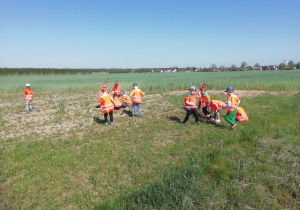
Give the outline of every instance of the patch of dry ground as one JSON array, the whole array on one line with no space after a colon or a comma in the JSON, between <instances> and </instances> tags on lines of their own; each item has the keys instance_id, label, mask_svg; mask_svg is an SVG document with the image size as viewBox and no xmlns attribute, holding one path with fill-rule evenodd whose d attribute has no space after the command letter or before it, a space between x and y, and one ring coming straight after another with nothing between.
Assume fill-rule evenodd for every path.
<instances>
[{"instance_id":1,"label":"patch of dry ground","mask_svg":"<svg viewBox=\"0 0 300 210\"><path fill-rule=\"evenodd\" d=\"M103 115L100 109L95 108L98 103L98 98L97 93L93 92L81 93L43 93L35 94L33 105L35 111L27 113L25 109L24 99L22 94L3 94L3 98L0 102L0 109L1 113L0 117L0 134L3 139L20 138L24 140L30 140L29 137L35 137L39 138L48 137L52 135L60 138L65 139L72 135L83 137L86 132L90 132L91 130L86 128L98 122L98 126L92 128L92 132L102 132L113 127L111 126L102 126L103 120ZM163 95L159 94L146 95L144 96L142 108L144 116L148 118L155 118L160 117L161 112L156 112L157 106L169 113L169 103L163 100ZM293 94L298 92L268 91L259 91L237 90L237 95L241 97L251 97L266 94L273 94L277 95L282 93ZM128 124L128 120L117 120L128 118L132 109L114 111L115 127ZM58 101L64 98L64 112L59 112ZM188 91L172 91L163 94L172 94L179 95L186 94ZM225 94L224 91L210 90L210 94ZM135 119L136 123L143 119Z\"/></svg>"}]
</instances>

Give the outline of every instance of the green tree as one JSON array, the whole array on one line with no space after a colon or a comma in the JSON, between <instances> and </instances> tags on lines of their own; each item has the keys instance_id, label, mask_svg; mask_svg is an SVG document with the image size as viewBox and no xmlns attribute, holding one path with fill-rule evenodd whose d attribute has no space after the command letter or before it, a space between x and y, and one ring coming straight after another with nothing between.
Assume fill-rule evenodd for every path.
<instances>
[{"instance_id":1,"label":"green tree","mask_svg":"<svg viewBox=\"0 0 300 210\"><path fill-rule=\"evenodd\" d=\"M247 63L245 61L241 63L241 68L245 68L247 65Z\"/></svg>"},{"instance_id":2,"label":"green tree","mask_svg":"<svg viewBox=\"0 0 300 210\"><path fill-rule=\"evenodd\" d=\"M296 68L299 69L300 69L300 63L299 61L296 65Z\"/></svg>"},{"instance_id":3,"label":"green tree","mask_svg":"<svg viewBox=\"0 0 300 210\"><path fill-rule=\"evenodd\" d=\"M284 63L280 63L278 67L278 69L283 70L287 69L286 68L286 65Z\"/></svg>"},{"instance_id":4,"label":"green tree","mask_svg":"<svg viewBox=\"0 0 300 210\"><path fill-rule=\"evenodd\" d=\"M291 61L289 61L287 66L291 69L295 68L294 67L294 63L291 59Z\"/></svg>"},{"instance_id":5,"label":"green tree","mask_svg":"<svg viewBox=\"0 0 300 210\"><path fill-rule=\"evenodd\" d=\"M258 67L260 67L260 65L261 64L257 63L253 66Z\"/></svg>"}]
</instances>

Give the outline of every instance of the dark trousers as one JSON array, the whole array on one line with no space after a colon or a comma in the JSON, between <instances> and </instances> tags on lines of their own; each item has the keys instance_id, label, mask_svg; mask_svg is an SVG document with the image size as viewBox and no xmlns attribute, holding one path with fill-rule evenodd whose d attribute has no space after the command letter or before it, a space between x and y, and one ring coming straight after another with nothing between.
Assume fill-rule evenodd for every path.
<instances>
[{"instance_id":1,"label":"dark trousers","mask_svg":"<svg viewBox=\"0 0 300 210\"><path fill-rule=\"evenodd\" d=\"M188 120L190 115L193 114L196 122L196 124L199 120L199 114L197 110L198 109L193 109L189 110L185 110L187 111L186 117L184 119L183 123L186 123Z\"/></svg>"},{"instance_id":2,"label":"dark trousers","mask_svg":"<svg viewBox=\"0 0 300 210\"><path fill-rule=\"evenodd\" d=\"M108 113L104 113L104 119L106 123L107 121L108 115L109 113L110 118L110 122L113 122L113 111L112 111Z\"/></svg>"},{"instance_id":3,"label":"dark trousers","mask_svg":"<svg viewBox=\"0 0 300 210\"><path fill-rule=\"evenodd\" d=\"M210 115L209 107L203 107L202 110L205 116L206 115Z\"/></svg>"}]
</instances>

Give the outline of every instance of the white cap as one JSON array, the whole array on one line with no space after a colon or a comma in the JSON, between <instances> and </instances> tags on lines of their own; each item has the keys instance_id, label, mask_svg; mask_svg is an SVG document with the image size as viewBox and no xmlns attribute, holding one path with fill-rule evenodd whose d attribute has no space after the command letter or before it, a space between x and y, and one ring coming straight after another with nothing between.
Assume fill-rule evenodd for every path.
<instances>
[{"instance_id":1,"label":"white cap","mask_svg":"<svg viewBox=\"0 0 300 210\"><path fill-rule=\"evenodd\" d=\"M31 86L28 82L25 86L27 86L25 87Z\"/></svg>"}]
</instances>

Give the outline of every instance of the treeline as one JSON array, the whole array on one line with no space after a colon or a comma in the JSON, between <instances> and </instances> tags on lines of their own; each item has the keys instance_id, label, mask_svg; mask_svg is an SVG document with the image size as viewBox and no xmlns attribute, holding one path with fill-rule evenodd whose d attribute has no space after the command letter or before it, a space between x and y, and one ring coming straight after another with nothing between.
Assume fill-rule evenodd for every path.
<instances>
[{"instance_id":1,"label":"treeline","mask_svg":"<svg viewBox=\"0 0 300 210\"><path fill-rule=\"evenodd\" d=\"M88 69L63 69L43 68L0 68L0 76L14 76L33 75L82 75L91 74L91 71Z\"/></svg>"},{"instance_id":2,"label":"treeline","mask_svg":"<svg viewBox=\"0 0 300 210\"><path fill-rule=\"evenodd\" d=\"M110 69L91 69L89 70L93 73L144 73L149 72L152 70L148 68L149 69L144 68L138 69L120 69L112 68Z\"/></svg>"}]
</instances>

